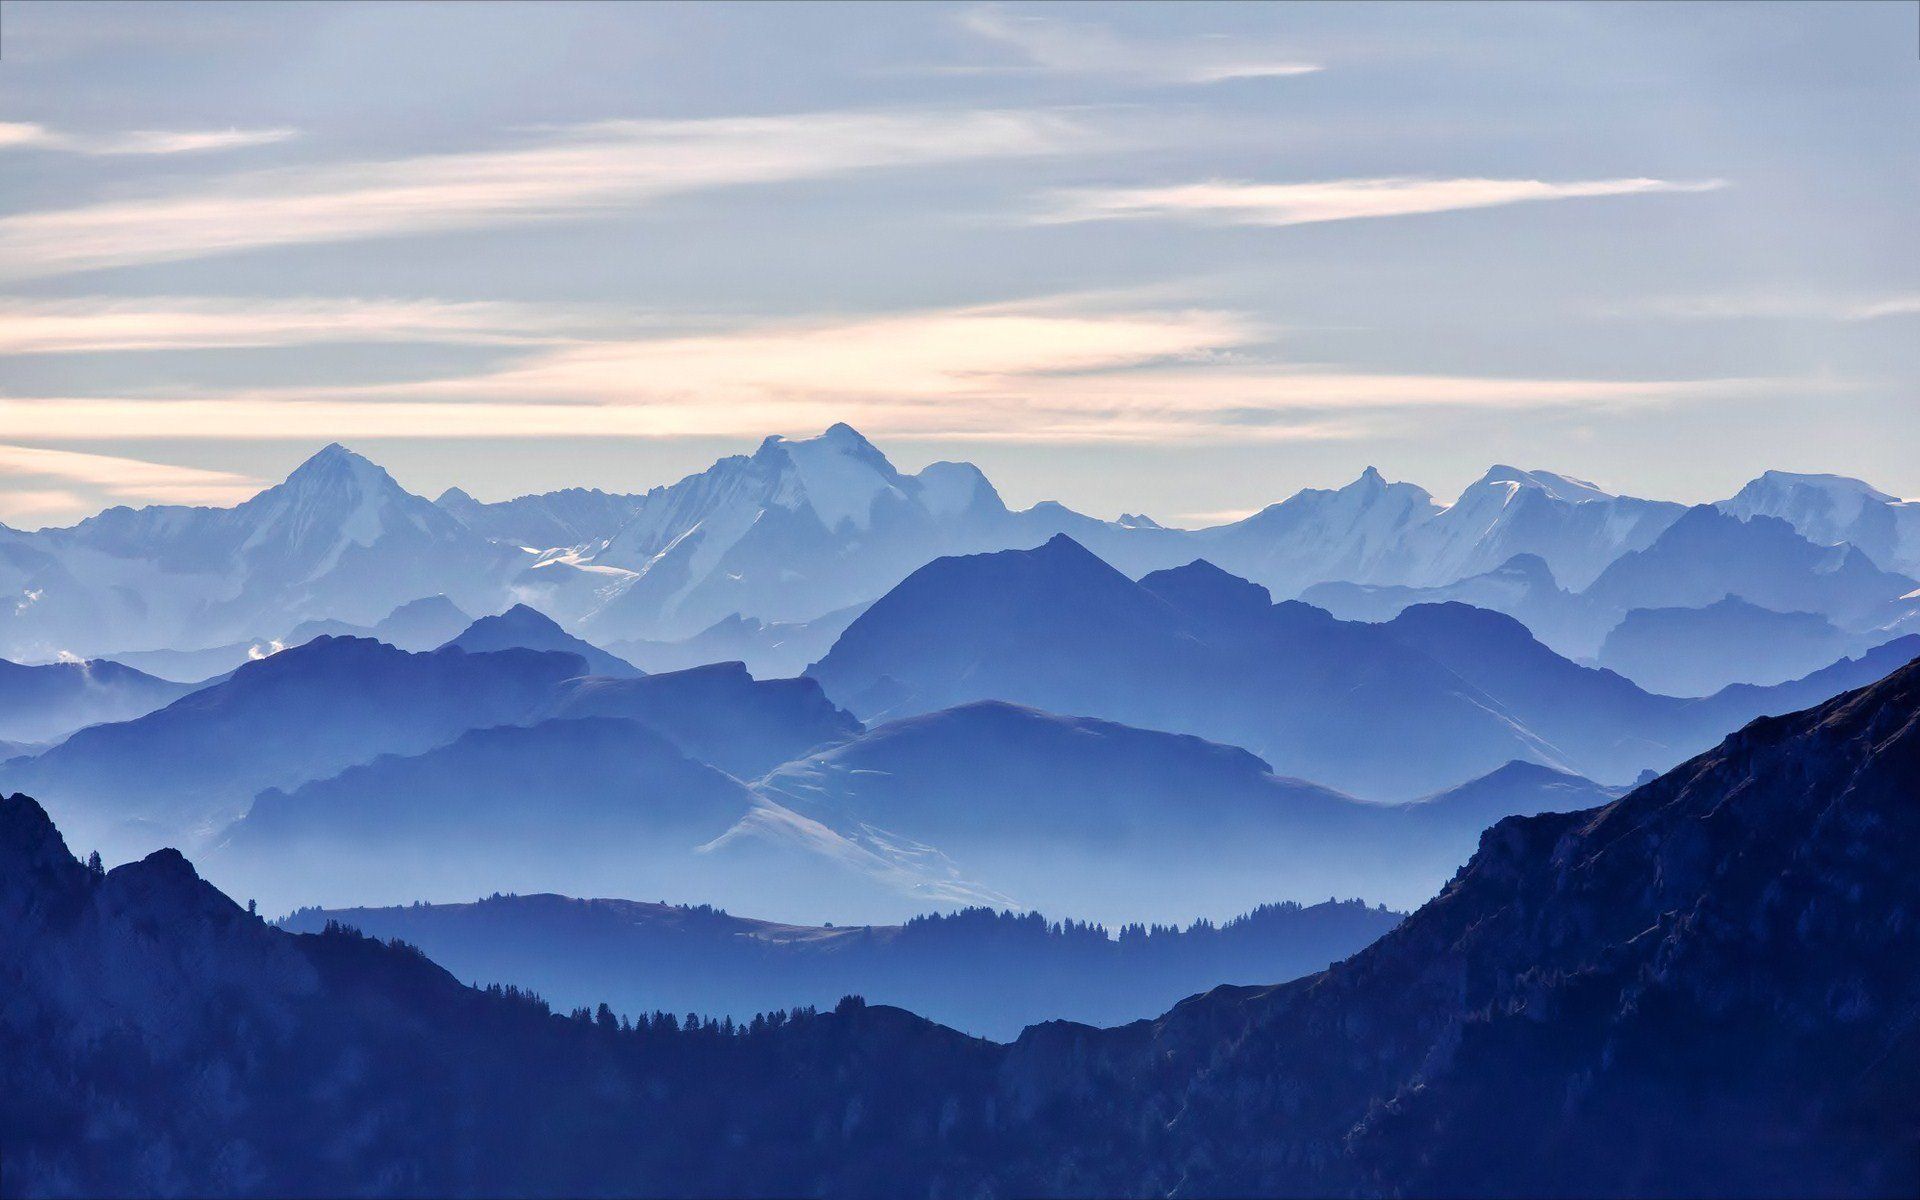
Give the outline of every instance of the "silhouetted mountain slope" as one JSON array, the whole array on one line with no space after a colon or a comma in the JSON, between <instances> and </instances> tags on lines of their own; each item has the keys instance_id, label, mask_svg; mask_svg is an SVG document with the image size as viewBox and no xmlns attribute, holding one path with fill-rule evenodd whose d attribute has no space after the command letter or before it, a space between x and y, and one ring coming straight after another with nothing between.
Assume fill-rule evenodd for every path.
<instances>
[{"instance_id":1,"label":"silhouetted mountain slope","mask_svg":"<svg viewBox=\"0 0 1920 1200\"><path fill-rule=\"evenodd\" d=\"M188 686L161 679L112 661L100 660L27 665L0 660L0 739L27 742L54 740L86 725L131 719L160 708L192 689Z\"/></svg>"},{"instance_id":2,"label":"silhouetted mountain slope","mask_svg":"<svg viewBox=\"0 0 1920 1200\"><path fill-rule=\"evenodd\" d=\"M1317 584L1303 591L1301 601L1323 608L1344 620L1386 622L1414 605L1456 602L1504 613L1522 622L1542 642L1566 657L1592 657L1607 632L1619 620L1619 611L1561 589L1545 561L1534 554L1515 555L1494 570L1437 586L1374 585L1339 582Z\"/></svg>"},{"instance_id":3,"label":"silhouetted mountain slope","mask_svg":"<svg viewBox=\"0 0 1920 1200\"><path fill-rule=\"evenodd\" d=\"M0 802L0 1093L11 1184L27 1191L775 1194L897 1195L1907 1195L1920 1188L1920 1136L1908 1104L1920 1059L1909 1016L1920 1007L1920 887L1909 849L1920 837L1920 665L1805 712L1761 722L1602 809L1501 821L1448 889L1367 949L1323 973L1276 987L1220 987L1153 1020L1104 1031L1061 1022L1034 1028L1008 1048L971 1041L891 1009L859 1006L734 1036L552 1020L527 1003L463 990L419 956L346 935L290 936L248 919L166 851L99 879L73 861L39 808L20 796Z\"/></svg>"},{"instance_id":4,"label":"silhouetted mountain slope","mask_svg":"<svg viewBox=\"0 0 1920 1200\"><path fill-rule=\"evenodd\" d=\"M498 895L475 903L299 911L280 924L296 932L318 932L334 919L376 937L404 939L463 979L528 986L562 1008L608 1001L617 1012L693 1011L745 1020L757 1012L800 1004L829 1005L847 993L906 1008L974 1035L1010 1040L1029 1024L1055 1018L1111 1025L1160 1012L1176 1000L1219 983L1287 980L1347 957L1389 929L1402 915L1354 901L1268 905L1218 925L1121 927L1116 939L1103 927L979 908L916 918L901 925L799 926L736 918L723 911L620 900L578 900L556 895Z\"/></svg>"},{"instance_id":5,"label":"silhouetted mountain slope","mask_svg":"<svg viewBox=\"0 0 1920 1200\"><path fill-rule=\"evenodd\" d=\"M943 559L924 567L864 612L810 673L837 700L864 717L902 716L987 698L1201 736L1251 749L1280 771L1372 797L1417 795L1521 757L1567 761L1450 670L1375 626L1338 622L1320 610L1292 602L1261 608L1259 590L1202 562L1134 582L1064 536L1035 550Z\"/></svg>"},{"instance_id":6,"label":"silhouetted mountain slope","mask_svg":"<svg viewBox=\"0 0 1920 1200\"><path fill-rule=\"evenodd\" d=\"M1845 633L1819 613L1774 611L1733 596L1699 608L1637 609L1627 613L1602 644L1597 661L1653 691L1682 696L1705 696L1734 683L1772 684L1798 678L1839 659L1861 642L1862 635Z\"/></svg>"},{"instance_id":7,"label":"silhouetted mountain slope","mask_svg":"<svg viewBox=\"0 0 1920 1200\"><path fill-rule=\"evenodd\" d=\"M1896 638L1855 657L1843 659L1794 681L1768 686L1737 684L1689 704L1688 712L1693 724L1700 729L1720 728L1733 729L1757 717L1781 715L1818 705L1846 691L1863 687L1881 679L1920 657L1920 633Z\"/></svg>"},{"instance_id":8,"label":"silhouetted mountain slope","mask_svg":"<svg viewBox=\"0 0 1920 1200\"><path fill-rule=\"evenodd\" d=\"M583 659L589 675L615 677L634 677L645 673L624 660L564 631L557 623L530 606L517 604L502 613L478 619L444 645L471 653L481 653L512 648L518 648L574 654Z\"/></svg>"},{"instance_id":9,"label":"silhouetted mountain slope","mask_svg":"<svg viewBox=\"0 0 1920 1200\"><path fill-rule=\"evenodd\" d=\"M231 677L130 722L90 727L36 758L0 770L10 785L37 789L70 826L107 850L145 849L160 840L234 818L262 788L295 786L384 753L415 753L450 740L469 728L522 721L552 697L557 684L584 671L578 656L518 649L477 655L455 650L415 655L366 639L324 638L240 667Z\"/></svg>"},{"instance_id":10,"label":"silhouetted mountain slope","mask_svg":"<svg viewBox=\"0 0 1920 1200\"><path fill-rule=\"evenodd\" d=\"M465 897L483 889L543 890L561 887L679 896L721 893L694 851L739 821L753 799L740 783L712 766L689 759L675 745L636 721L590 717L470 730L447 744L413 756L387 755L286 791L269 788L254 799L249 812L219 835L204 864L209 875L234 892L279 907L313 899Z\"/></svg>"},{"instance_id":11,"label":"silhouetted mountain slope","mask_svg":"<svg viewBox=\"0 0 1920 1200\"><path fill-rule=\"evenodd\" d=\"M287 646L300 645L319 636L344 636L369 637L408 651L419 652L439 647L473 623L473 618L445 595L435 595L404 603L370 626L356 626L336 620L309 621L297 626L281 640Z\"/></svg>"},{"instance_id":12,"label":"silhouetted mountain slope","mask_svg":"<svg viewBox=\"0 0 1920 1200\"><path fill-rule=\"evenodd\" d=\"M514 990L471 991L415 951L341 931L292 936L234 906L171 850L97 876L74 860L38 805L18 795L0 806L0 1105L8 1193L102 1195L694 1195L887 1194L901 1179L928 1173L925 1152L894 1150L937 1137L944 1168L978 1181L991 1114L974 1107L942 1115L923 1106L927 1088L983 1097L996 1049L897 1010L849 1003L833 1014L796 1013L745 1025L688 1024L659 1013L629 1030L611 1016L554 1017L543 1002Z\"/></svg>"},{"instance_id":13,"label":"silhouetted mountain slope","mask_svg":"<svg viewBox=\"0 0 1920 1200\"><path fill-rule=\"evenodd\" d=\"M1920 1001L1914 926L1901 917L1918 899L1904 848L1920 830L1911 798L1920 782L1920 667L1907 667L1877 685L1791 717L1757 722L1716 748L1599 811L1502 821L1449 889L1370 949L1321 976L1272 989L1225 989L1184 1003L1159 1021L1101 1034L1067 1027L1024 1038L1006 1072L1027 1081L1028 1117L1069 1119L1060 1142L1089 1148L1088 1162L1130 1164L1074 1180L1087 1191L1247 1194L1393 1191L1400 1194L1903 1194L1916 1184L1916 1133L1902 1101L1919 1056L1899 1017Z\"/></svg>"},{"instance_id":14,"label":"silhouetted mountain slope","mask_svg":"<svg viewBox=\"0 0 1920 1200\"><path fill-rule=\"evenodd\" d=\"M1626 780L1648 767L1661 768L1681 758L1691 747L1685 701L1649 693L1617 673L1571 662L1539 642L1522 623L1506 615L1457 603L1413 606L1378 628L1448 668L1558 750L1566 761L1601 779ZM1709 742L1725 730L1706 731Z\"/></svg>"},{"instance_id":15,"label":"silhouetted mountain slope","mask_svg":"<svg viewBox=\"0 0 1920 1200\"><path fill-rule=\"evenodd\" d=\"M1308 901L1344 889L1395 905L1414 905L1433 894L1467 857L1480 830L1493 818L1606 798L1605 789L1540 767L1535 778L1512 767L1478 785L1479 802L1389 806L1363 802L1312 783L1275 775L1265 762L1240 748L1093 719L1065 717L999 702L981 702L892 722L776 769L754 787L758 796L888 857L901 847L937 849L960 875L1033 907L1087 914L1109 924L1163 921L1181 912L1221 919L1274 897ZM752 825L729 836L803 841L808 830ZM1555 796L1542 778L1584 787Z\"/></svg>"},{"instance_id":16,"label":"silhouetted mountain slope","mask_svg":"<svg viewBox=\"0 0 1920 1200\"><path fill-rule=\"evenodd\" d=\"M804 621L767 621L734 613L692 637L671 641L636 639L608 643L608 648L649 672L671 672L714 663L739 661L758 679L795 677L825 654L840 634L865 607L863 603Z\"/></svg>"},{"instance_id":17,"label":"silhouetted mountain slope","mask_svg":"<svg viewBox=\"0 0 1920 1200\"><path fill-rule=\"evenodd\" d=\"M443 594L406 602L372 625L358 625L333 618L303 621L281 636L248 638L221 646L192 650L159 650L137 651L114 656L120 661L169 679L191 682L209 681L245 663L324 636L370 638L416 653L436 648L470 625L473 619Z\"/></svg>"},{"instance_id":18,"label":"silhouetted mountain slope","mask_svg":"<svg viewBox=\"0 0 1920 1200\"><path fill-rule=\"evenodd\" d=\"M1399 807L1409 816L1451 831L1480 830L1510 816L1530 816L1544 813L1577 811L1601 806L1620 796L1625 789L1605 787L1583 777L1562 772L1531 762L1512 761L1487 775Z\"/></svg>"},{"instance_id":19,"label":"silhouetted mountain slope","mask_svg":"<svg viewBox=\"0 0 1920 1200\"><path fill-rule=\"evenodd\" d=\"M637 679L586 678L560 687L547 711L556 717L611 716L636 720L668 738L688 754L745 779L754 779L776 765L860 732L861 723L831 703L816 682L808 678L754 680L739 662L716 664Z\"/></svg>"}]
</instances>

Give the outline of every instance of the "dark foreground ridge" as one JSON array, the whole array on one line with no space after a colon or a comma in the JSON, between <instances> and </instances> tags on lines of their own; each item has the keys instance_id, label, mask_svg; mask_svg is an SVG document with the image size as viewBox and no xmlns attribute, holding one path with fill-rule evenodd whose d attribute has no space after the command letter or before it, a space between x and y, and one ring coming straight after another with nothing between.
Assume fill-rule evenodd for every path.
<instances>
[{"instance_id":1,"label":"dark foreground ridge","mask_svg":"<svg viewBox=\"0 0 1920 1200\"><path fill-rule=\"evenodd\" d=\"M1601 810L1502 820L1447 889L1374 946L1325 972L1277 988L1216 988L1156 1020L1104 1031L1058 1023L1033 1028L1009 1047L967 1038L898 1010L854 1003L737 1028L555 1016L524 995L470 990L411 950L336 931L293 936L259 922L207 885L172 851L97 876L72 858L38 804L20 795L0 802L0 1109L9 1192L38 1193L833 1195L901 1196L1367 1194L1454 1195L1888 1195L1920 1190L1920 1123L1913 1118L1920 1000L1920 665L1796 715L1764 720Z\"/></svg>"}]
</instances>

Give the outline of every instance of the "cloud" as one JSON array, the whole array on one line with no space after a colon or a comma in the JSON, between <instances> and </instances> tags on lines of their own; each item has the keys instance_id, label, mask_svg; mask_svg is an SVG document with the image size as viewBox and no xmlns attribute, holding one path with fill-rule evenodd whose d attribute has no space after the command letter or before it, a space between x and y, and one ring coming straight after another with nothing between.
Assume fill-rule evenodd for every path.
<instances>
[{"instance_id":1,"label":"cloud","mask_svg":"<svg viewBox=\"0 0 1920 1200\"><path fill-rule=\"evenodd\" d=\"M1811 320L1845 322L1866 322L1892 317L1920 315L1920 292L1874 296L1846 296L1794 293L1746 293L1657 298L1606 309L1606 315L1679 319L1730 319Z\"/></svg>"},{"instance_id":2,"label":"cloud","mask_svg":"<svg viewBox=\"0 0 1920 1200\"><path fill-rule=\"evenodd\" d=\"M1058 443L1189 440L1318 440L1359 437L1412 410L1621 409L1726 395L1754 387L1749 380L1620 380L1399 375L1261 361L1272 332L1238 314L1201 309L1155 311L1076 308L1056 300L828 320L752 324L718 332L574 341L524 347L503 363L458 376L418 382L209 394L196 397L0 397L0 437L39 440L99 438L576 437L758 436L770 430L803 430L846 419L876 435Z\"/></svg>"},{"instance_id":3,"label":"cloud","mask_svg":"<svg viewBox=\"0 0 1920 1200\"><path fill-rule=\"evenodd\" d=\"M88 511L88 501L77 492L55 489L14 489L0 482L0 523L31 526L50 518L79 516Z\"/></svg>"},{"instance_id":4,"label":"cloud","mask_svg":"<svg viewBox=\"0 0 1920 1200\"><path fill-rule=\"evenodd\" d=\"M1036 219L1041 223L1068 223L1107 220L1161 219L1232 225L1281 226L1474 209L1540 201L1669 192L1702 192L1725 186L1722 180L1683 182L1638 178L1560 182L1520 179L1390 177L1273 184L1216 181L1174 186L1063 190L1050 194L1051 208Z\"/></svg>"},{"instance_id":5,"label":"cloud","mask_svg":"<svg viewBox=\"0 0 1920 1200\"><path fill-rule=\"evenodd\" d=\"M507 345L559 342L598 329L630 327L642 321L584 309L563 310L507 303L372 299L154 297L133 299L91 297L65 300L0 300L0 355L85 353L277 346L324 343L389 342Z\"/></svg>"},{"instance_id":6,"label":"cloud","mask_svg":"<svg viewBox=\"0 0 1920 1200\"><path fill-rule=\"evenodd\" d=\"M1011 49L1025 60L1024 70L1067 75L1100 75L1135 78L1146 82L1208 84L1238 79L1295 76L1319 71L1321 66L1290 58L1274 50L1247 47L1241 39L1211 38L1153 42L1125 42L1103 27L1014 12L1000 5L986 5L966 10L957 18L962 29Z\"/></svg>"},{"instance_id":7,"label":"cloud","mask_svg":"<svg viewBox=\"0 0 1920 1200\"><path fill-rule=\"evenodd\" d=\"M138 459L0 443L0 520L15 522L82 516L110 503L234 504L256 493L262 485L256 480L229 472L156 463Z\"/></svg>"},{"instance_id":8,"label":"cloud","mask_svg":"<svg viewBox=\"0 0 1920 1200\"><path fill-rule=\"evenodd\" d=\"M830 112L768 117L603 122L535 132L532 142L519 148L237 173L195 188L146 197L0 217L0 277L24 278L121 265L164 262L265 247L432 233L612 211L664 197L715 188L825 177L859 170L1054 153L1090 146L1096 137L1071 117L1044 112L976 110L953 112Z\"/></svg>"},{"instance_id":9,"label":"cloud","mask_svg":"<svg viewBox=\"0 0 1920 1200\"><path fill-rule=\"evenodd\" d=\"M125 155L168 155L244 148L280 142L296 136L298 131L288 128L236 129L193 131L164 131L146 130L94 136L61 133L35 123L0 122L0 149L45 149L100 156Z\"/></svg>"}]
</instances>

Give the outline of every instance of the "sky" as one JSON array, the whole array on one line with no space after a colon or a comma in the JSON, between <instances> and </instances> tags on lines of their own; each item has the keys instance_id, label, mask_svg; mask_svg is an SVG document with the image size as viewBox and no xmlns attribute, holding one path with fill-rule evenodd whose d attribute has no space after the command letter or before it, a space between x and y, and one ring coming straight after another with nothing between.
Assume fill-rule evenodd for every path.
<instances>
[{"instance_id":1,"label":"sky","mask_svg":"<svg viewBox=\"0 0 1920 1200\"><path fill-rule=\"evenodd\" d=\"M573 485L642 491L778 434L802 437L847 420L909 470L942 457L978 462L1013 504L1055 499L1099 516L1136 511L1188 526L1233 518L1309 486L1338 486L1370 465L1449 497L1496 463L1559 471L1633 494L1711 501L1767 468L1853 474L1897 495L1920 496L1920 11L1912 4L1167 5L63 4L8 0L0 11L0 521L25 528L70 522L110 504L234 503L337 439L428 496L456 483L484 500Z\"/></svg>"}]
</instances>

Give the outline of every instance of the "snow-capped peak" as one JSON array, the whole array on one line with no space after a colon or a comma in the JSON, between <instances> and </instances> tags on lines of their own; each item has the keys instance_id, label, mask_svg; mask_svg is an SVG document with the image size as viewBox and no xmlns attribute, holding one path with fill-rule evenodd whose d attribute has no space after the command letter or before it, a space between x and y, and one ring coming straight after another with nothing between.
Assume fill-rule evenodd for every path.
<instances>
[{"instance_id":1,"label":"snow-capped peak","mask_svg":"<svg viewBox=\"0 0 1920 1200\"><path fill-rule=\"evenodd\" d=\"M1920 568L1920 502L1897 499L1857 479L1843 476L1768 470L1715 508L1743 519L1769 515L1787 521L1804 537L1819 544L1853 543L1885 568L1911 574Z\"/></svg>"},{"instance_id":2,"label":"snow-capped peak","mask_svg":"<svg viewBox=\"0 0 1920 1200\"><path fill-rule=\"evenodd\" d=\"M1496 464L1474 486L1502 485L1538 489L1557 501L1572 503L1581 503L1591 501L1608 501L1618 498L1588 481L1547 471L1525 470L1502 464Z\"/></svg>"},{"instance_id":3,"label":"snow-capped peak","mask_svg":"<svg viewBox=\"0 0 1920 1200\"><path fill-rule=\"evenodd\" d=\"M764 441L755 458L782 456L791 470L773 501L792 507L807 503L827 528L834 529L846 521L861 529L869 526L874 502L885 492L901 493L902 477L882 452L850 426L839 422L815 438L799 440L771 437Z\"/></svg>"},{"instance_id":4,"label":"snow-capped peak","mask_svg":"<svg viewBox=\"0 0 1920 1200\"><path fill-rule=\"evenodd\" d=\"M1890 503L1897 499L1858 479L1840 475L1767 470L1742 488L1735 500L1744 495L1777 495L1797 491L1813 492L1832 498L1844 497L1859 502Z\"/></svg>"},{"instance_id":5,"label":"snow-capped peak","mask_svg":"<svg viewBox=\"0 0 1920 1200\"><path fill-rule=\"evenodd\" d=\"M344 483L365 486L396 485L383 468L336 442L328 445L312 455L289 475L284 486L299 488L304 487L329 486Z\"/></svg>"},{"instance_id":6,"label":"snow-capped peak","mask_svg":"<svg viewBox=\"0 0 1920 1200\"><path fill-rule=\"evenodd\" d=\"M944 518L958 516L980 505L1004 512L1004 507L997 492L981 470L969 462L939 461L929 465L912 478L917 487L918 498L925 509L936 517Z\"/></svg>"}]
</instances>

